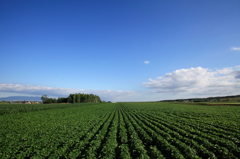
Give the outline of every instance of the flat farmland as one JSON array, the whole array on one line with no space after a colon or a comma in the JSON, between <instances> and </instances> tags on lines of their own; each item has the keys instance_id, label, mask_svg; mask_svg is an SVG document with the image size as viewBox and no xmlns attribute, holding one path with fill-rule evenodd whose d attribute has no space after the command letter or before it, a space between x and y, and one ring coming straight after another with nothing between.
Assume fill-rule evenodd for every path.
<instances>
[{"instance_id":1,"label":"flat farmland","mask_svg":"<svg viewBox=\"0 0 240 159\"><path fill-rule=\"evenodd\" d=\"M59 104L45 105L39 104L33 105L20 105L0 104L0 158L103 158L117 158L121 159L140 158L144 159L171 158L181 159L186 158L190 159L199 158L239 158L240 154L240 107L236 106L217 106L164 103L116 103L84 104Z\"/></svg>"}]
</instances>

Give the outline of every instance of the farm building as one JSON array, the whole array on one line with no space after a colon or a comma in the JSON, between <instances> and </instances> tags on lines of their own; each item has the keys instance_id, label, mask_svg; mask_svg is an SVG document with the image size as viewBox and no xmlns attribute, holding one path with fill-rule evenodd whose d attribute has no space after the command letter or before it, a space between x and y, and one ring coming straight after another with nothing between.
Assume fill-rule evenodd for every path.
<instances>
[{"instance_id":1,"label":"farm building","mask_svg":"<svg viewBox=\"0 0 240 159\"><path fill-rule=\"evenodd\" d=\"M31 104L31 102L29 101L24 101L23 104Z\"/></svg>"}]
</instances>

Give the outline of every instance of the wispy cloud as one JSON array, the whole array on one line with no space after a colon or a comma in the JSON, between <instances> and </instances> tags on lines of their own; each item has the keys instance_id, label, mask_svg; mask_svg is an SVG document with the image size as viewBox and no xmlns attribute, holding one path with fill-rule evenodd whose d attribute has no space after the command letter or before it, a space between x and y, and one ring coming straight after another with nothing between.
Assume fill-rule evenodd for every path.
<instances>
[{"instance_id":1,"label":"wispy cloud","mask_svg":"<svg viewBox=\"0 0 240 159\"><path fill-rule=\"evenodd\" d=\"M149 64L151 62L149 61L144 61L145 64Z\"/></svg>"},{"instance_id":2,"label":"wispy cloud","mask_svg":"<svg viewBox=\"0 0 240 159\"><path fill-rule=\"evenodd\" d=\"M61 97L65 97L69 95L69 94L80 93L85 93L90 94L90 93L98 95L104 100L116 101L120 101L125 99L131 97L137 96L137 93L135 91L131 91L111 90L91 90L77 89L63 88L51 87L41 86L27 85L11 84L7 84L4 83L0 84L0 92L20 93L35 95L41 96L45 94L46 94L49 96Z\"/></svg>"},{"instance_id":3,"label":"wispy cloud","mask_svg":"<svg viewBox=\"0 0 240 159\"><path fill-rule=\"evenodd\" d=\"M154 92L163 93L178 94L185 93L193 95L220 95L239 94L240 86L240 70L239 66L233 67L225 68L213 71L207 68L197 67L198 68L180 69L170 73L167 73L163 76L158 77L155 79L149 79L149 82L142 83L148 88L153 90Z\"/></svg>"},{"instance_id":4,"label":"wispy cloud","mask_svg":"<svg viewBox=\"0 0 240 159\"><path fill-rule=\"evenodd\" d=\"M238 51L240 51L240 47L232 47L231 50Z\"/></svg>"}]
</instances>

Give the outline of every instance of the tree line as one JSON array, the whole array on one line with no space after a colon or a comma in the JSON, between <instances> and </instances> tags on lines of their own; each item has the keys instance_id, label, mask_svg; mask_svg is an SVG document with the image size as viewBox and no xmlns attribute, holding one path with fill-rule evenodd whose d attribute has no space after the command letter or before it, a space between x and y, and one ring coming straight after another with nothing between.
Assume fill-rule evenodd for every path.
<instances>
[{"instance_id":1,"label":"tree line","mask_svg":"<svg viewBox=\"0 0 240 159\"><path fill-rule=\"evenodd\" d=\"M229 96L224 96L214 97L200 98L196 98L184 99L168 100L163 100L158 102L187 102L185 101L192 102L207 102L218 101L222 101L226 100L224 101L229 101L229 99L233 99L236 98L236 99L240 97L240 95L233 95ZM240 102L240 100L236 100L239 102Z\"/></svg>"},{"instance_id":2,"label":"tree line","mask_svg":"<svg viewBox=\"0 0 240 159\"><path fill-rule=\"evenodd\" d=\"M100 97L97 95L91 94L78 93L74 94L70 94L68 97L64 98L66 97L58 97L57 99L55 98L50 98L46 95L43 95L41 98L41 99L44 104L53 103L97 103L102 102Z\"/></svg>"}]
</instances>

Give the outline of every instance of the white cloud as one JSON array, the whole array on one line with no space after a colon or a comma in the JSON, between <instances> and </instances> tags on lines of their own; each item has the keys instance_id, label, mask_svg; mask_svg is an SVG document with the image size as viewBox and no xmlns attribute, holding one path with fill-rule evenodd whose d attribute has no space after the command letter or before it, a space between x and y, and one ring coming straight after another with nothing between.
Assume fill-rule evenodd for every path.
<instances>
[{"instance_id":1,"label":"white cloud","mask_svg":"<svg viewBox=\"0 0 240 159\"><path fill-rule=\"evenodd\" d=\"M232 47L231 50L238 51L240 51L240 47Z\"/></svg>"},{"instance_id":2,"label":"white cloud","mask_svg":"<svg viewBox=\"0 0 240 159\"><path fill-rule=\"evenodd\" d=\"M149 64L151 62L149 61L144 61L145 64Z\"/></svg>"},{"instance_id":3,"label":"white cloud","mask_svg":"<svg viewBox=\"0 0 240 159\"><path fill-rule=\"evenodd\" d=\"M47 96L58 97L65 97L69 95L69 94L78 93L84 93L91 94L89 93L95 94L100 96L102 100L113 101L119 101L133 97L137 96L137 93L133 91L129 91L111 90L88 90L80 89L60 88L53 87L39 86L28 85L10 84L6 84L2 83L1 85L0 83L0 92L13 93L21 93L26 94L37 95L41 96L45 94L49 95Z\"/></svg>"},{"instance_id":4,"label":"white cloud","mask_svg":"<svg viewBox=\"0 0 240 159\"><path fill-rule=\"evenodd\" d=\"M197 67L198 68L180 69L170 73L166 73L164 76L158 77L155 79L149 79L149 82L145 82L143 83L147 88L151 89L155 92L162 93L179 94L200 95L222 95L239 94L240 86L240 70L239 66L231 67L213 71L207 68Z\"/></svg>"}]
</instances>

